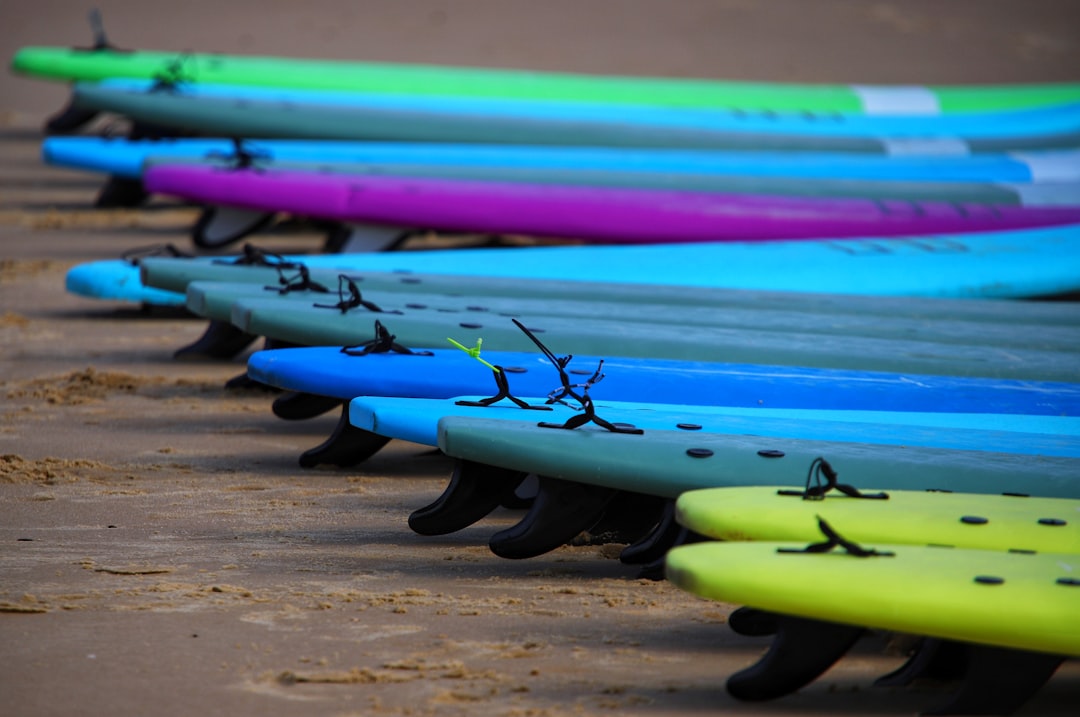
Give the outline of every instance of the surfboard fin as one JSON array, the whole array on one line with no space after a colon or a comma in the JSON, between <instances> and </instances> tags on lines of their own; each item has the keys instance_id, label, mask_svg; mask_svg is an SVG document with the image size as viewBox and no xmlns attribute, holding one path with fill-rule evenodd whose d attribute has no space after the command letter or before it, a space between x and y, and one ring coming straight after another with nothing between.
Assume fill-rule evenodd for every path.
<instances>
[{"instance_id":1,"label":"surfboard fin","mask_svg":"<svg viewBox=\"0 0 1080 717\"><path fill-rule=\"evenodd\" d=\"M952 641L926 637L920 640L911 657L898 669L875 680L874 686L885 687L904 687L921 680L942 681L958 680L963 676L966 665L968 645Z\"/></svg>"},{"instance_id":2,"label":"surfboard fin","mask_svg":"<svg viewBox=\"0 0 1080 717\"><path fill-rule=\"evenodd\" d=\"M201 213L192 230L192 240L196 246L207 249L219 249L261 230L268 226L275 219L276 213L230 207L207 206Z\"/></svg>"},{"instance_id":3,"label":"surfboard fin","mask_svg":"<svg viewBox=\"0 0 1080 717\"><path fill-rule=\"evenodd\" d=\"M323 248L323 253L359 253L397 250L412 236L416 233L415 229L389 225L367 224L340 224L332 228L327 234Z\"/></svg>"},{"instance_id":4,"label":"surfboard fin","mask_svg":"<svg viewBox=\"0 0 1080 717\"><path fill-rule=\"evenodd\" d=\"M727 624L734 632L740 635L756 637L774 635L777 631L777 616L773 613L763 610L747 606L743 606L732 612L728 617Z\"/></svg>"},{"instance_id":5,"label":"surfboard fin","mask_svg":"<svg viewBox=\"0 0 1080 717\"><path fill-rule=\"evenodd\" d=\"M285 420L307 420L319 416L339 407L342 403L340 399L297 391L287 391L273 401L272 406L272 411L276 416Z\"/></svg>"},{"instance_id":6,"label":"surfboard fin","mask_svg":"<svg viewBox=\"0 0 1080 717\"><path fill-rule=\"evenodd\" d=\"M111 176L104 183L95 200L94 207L99 208L126 208L139 206L148 198L149 194L145 189L141 181L142 180L116 176Z\"/></svg>"},{"instance_id":7,"label":"surfboard fin","mask_svg":"<svg viewBox=\"0 0 1080 717\"><path fill-rule=\"evenodd\" d=\"M529 510L520 522L510 528L495 533L489 540L489 546L495 554L505 558L520 559L538 556L566 544L583 531L588 529L597 523L608 504L618 493L617 489L583 484L545 476L539 476L537 496Z\"/></svg>"},{"instance_id":8,"label":"surfboard fin","mask_svg":"<svg viewBox=\"0 0 1080 717\"><path fill-rule=\"evenodd\" d=\"M73 132L93 120L99 113L95 110L91 110L75 107L71 100L65 107L53 115L46 121L44 130L48 134L64 134ZM106 50L114 52L130 52L115 46L108 40L104 27L102 15L98 8L92 8L87 15L93 38L93 44L88 47L76 47L72 49L88 52L94 52Z\"/></svg>"},{"instance_id":9,"label":"surfboard fin","mask_svg":"<svg viewBox=\"0 0 1080 717\"><path fill-rule=\"evenodd\" d=\"M1017 710L1035 694L1051 677L1065 658L1061 656L985 645L968 645L967 668L959 689L947 704L923 713L930 715L1007 715Z\"/></svg>"},{"instance_id":10,"label":"surfboard fin","mask_svg":"<svg viewBox=\"0 0 1080 717\"><path fill-rule=\"evenodd\" d=\"M485 517L512 497L516 489L526 477L526 473L466 460L456 460L449 484L443 493L432 503L413 512L408 519L409 528L422 535L444 535L466 528Z\"/></svg>"},{"instance_id":11,"label":"surfboard fin","mask_svg":"<svg viewBox=\"0 0 1080 717\"><path fill-rule=\"evenodd\" d=\"M348 467L362 462L373 455L390 441L391 439L354 426L350 423L348 415L349 405L346 401L342 407L342 412L337 425L329 438L320 445L306 451L299 458L300 467L311 468L320 465L332 465L340 467Z\"/></svg>"},{"instance_id":12,"label":"surfboard fin","mask_svg":"<svg viewBox=\"0 0 1080 717\"><path fill-rule=\"evenodd\" d=\"M602 515L597 522L580 533L571 540L570 544L575 546L608 544L613 543L632 543L646 535L655 527L662 516L667 499L661 497L630 491L619 491L605 507Z\"/></svg>"},{"instance_id":13,"label":"surfboard fin","mask_svg":"<svg viewBox=\"0 0 1080 717\"><path fill-rule=\"evenodd\" d=\"M174 358L180 360L230 359L244 350L257 339L255 335L245 332L228 322L217 320L210 320L202 336L194 342L175 351Z\"/></svg>"},{"instance_id":14,"label":"surfboard fin","mask_svg":"<svg viewBox=\"0 0 1080 717\"><path fill-rule=\"evenodd\" d=\"M699 534L679 525L675 518L675 500L665 499L657 522L650 531L626 547L620 554L620 561L629 565L641 565L638 578L658 581L665 579L665 558L668 551L675 546L694 543L706 539Z\"/></svg>"},{"instance_id":15,"label":"surfboard fin","mask_svg":"<svg viewBox=\"0 0 1080 717\"><path fill-rule=\"evenodd\" d=\"M784 696L808 684L825 672L850 649L864 632L864 628L786 615L775 615L776 635L765 655L751 667L736 673L727 679L726 690L737 699L747 701L764 701Z\"/></svg>"}]
</instances>

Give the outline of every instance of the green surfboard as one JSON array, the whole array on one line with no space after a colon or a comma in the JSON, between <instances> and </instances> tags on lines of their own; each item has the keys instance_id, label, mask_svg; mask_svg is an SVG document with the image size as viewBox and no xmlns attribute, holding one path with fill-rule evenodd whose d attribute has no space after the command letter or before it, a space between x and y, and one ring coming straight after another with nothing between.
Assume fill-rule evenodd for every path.
<instances>
[{"instance_id":1,"label":"green surfboard","mask_svg":"<svg viewBox=\"0 0 1080 717\"><path fill-rule=\"evenodd\" d=\"M709 489L684 493L676 501L676 519L681 525L707 537L727 541L813 541L820 538L818 519L823 518L850 540L862 543L936 544L963 548L1080 553L1080 500L1036 498L1018 495L970 494L892 490L882 492L858 486L865 498L849 496L835 490L818 499L805 499L796 491L765 486Z\"/></svg>"},{"instance_id":2,"label":"green surfboard","mask_svg":"<svg viewBox=\"0 0 1080 717\"><path fill-rule=\"evenodd\" d=\"M1020 553L941 547L874 544L866 547L888 555L860 557L844 552L804 553L805 543L743 542L707 542L673 548L667 555L666 577L683 589L707 599L736 603L786 615L965 642L1060 655L1080 656L1080 555L1064 553Z\"/></svg>"},{"instance_id":3,"label":"green surfboard","mask_svg":"<svg viewBox=\"0 0 1080 717\"><path fill-rule=\"evenodd\" d=\"M923 87L902 86L888 87L762 83L692 79L602 76L503 69L493 69L212 54L29 46L16 51L10 66L15 73L59 81L97 81L109 78L155 79L163 75L189 82L402 94L490 98L545 99L664 106L668 107L740 109L751 111L933 114L1030 108L1080 101L1080 83Z\"/></svg>"}]
</instances>

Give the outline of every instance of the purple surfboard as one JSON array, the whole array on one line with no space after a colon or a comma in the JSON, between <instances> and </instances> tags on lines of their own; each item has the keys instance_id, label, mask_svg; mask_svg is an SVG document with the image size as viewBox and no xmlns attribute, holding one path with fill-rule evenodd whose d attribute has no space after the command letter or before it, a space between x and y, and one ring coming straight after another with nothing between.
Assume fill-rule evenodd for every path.
<instances>
[{"instance_id":1,"label":"purple surfboard","mask_svg":"<svg viewBox=\"0 0 1080 717\"><path fill-rule=\"evenodd\" d=\"M143 179L147 190L211 204L261 211L279 211L342 222L373 223L432 230L574 238L603 243L695 242L908 235L1014 229L1080 222L1080 207L1033 207L905 201L756 195L389 176L367 176L311 171L233 169L194 165L163 165L149 166Z\"/></svg>"}]
</instances>

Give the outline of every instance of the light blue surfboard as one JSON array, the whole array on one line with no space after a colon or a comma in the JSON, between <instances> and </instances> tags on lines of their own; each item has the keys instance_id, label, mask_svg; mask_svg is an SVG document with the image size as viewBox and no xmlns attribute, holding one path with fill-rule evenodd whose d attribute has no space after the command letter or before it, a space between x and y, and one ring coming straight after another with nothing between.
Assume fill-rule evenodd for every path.
<instances>
[{"instance_id":1,"label":"light blue surfboard","mask_svg":"<svg viewBox=\"0 0 1080 717\"><path fill-rule=\"evenodd\" d=\"M965 298L1016 298L1054 295L1080 290L1080 224L1032 230L882 239L813 240L654 246L583 246L421 251L288 257L314 269L360 274L365 271L403 272L579 281L592 281L818 293ZM212 258L190 260L147 258L137 268L123 261L97 262L76 266L67 274L67 290L88 297L140 301L146 296L131 279L141 271L149 279L157 268L166 273L178 267L190 281L200 278L198 267L221 268ZM274 283L279 275L272 268L238 272L228 279Z\"/></svg>"},{"instance_id":2,"label":"light blue surfboard","mask_svg":"<svg viewBox=\"0 0 1080 717\"><path fill-rule=\"evenodd\" d=\"M682 430L692 432L787 437L859 443L920 446L1024 454L1080 457L1080 418L1017 415L749 408L600 401L593 404L597 415L614 424L631 425L644 430ZM445 416L467 416L521 421L528 420L562 423L582 411L557 403L548 411L524 409L505 399L491 406L461 405L461 401L476 403L482 396L443 399L426 399L387 397L359 397L350 401L348 415L352 426L383 436L432 446L437 445L438 421ZM545 406L544 398L526 398L528 405Z\"/></svg>"}]
</instances>

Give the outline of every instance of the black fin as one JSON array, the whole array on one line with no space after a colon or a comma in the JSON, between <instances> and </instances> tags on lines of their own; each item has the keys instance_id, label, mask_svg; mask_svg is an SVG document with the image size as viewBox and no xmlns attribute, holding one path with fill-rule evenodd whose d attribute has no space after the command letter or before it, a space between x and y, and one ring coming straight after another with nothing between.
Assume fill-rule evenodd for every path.
<instances>
[{"instance_id":1,"label":"black fin","mask_svg":"<svg viewBox=\"0 0 1080 717\"><path fill-rule=\"evenodd\" d=\"M196 246L206 249L219 249L257 232L269 226L275 218L275 212L264 212L223 207L206 207L201 213L192 230L192 241Z\"/></svg>"},{"instance_id":2,"label":"black fin","mask_svg":"<svg viewBox=\"0 0 1080 717\"><path fill-rule=\"evenodd\" d=\"M246 371L233 377L225 382L224 387L227 390L261 390L270 393L275 393L281 390L277 388L251 378Z\"/></svg>"},{"instance_id":3,"label":"black fin","mask_svg":"<svg viewBox=\"0 0 1080 717\"><path fill-rule=\"evenodd\" d=\"M97 117L99 113L97 110L88 109L76 106L73 97L67 105L48 118L44 125L44 132L49 135L61 135L74 133Z\"/></svg>"},{"instance_id":4,"label":"black fin","mask_svg":"<svg viewBox=\"0 0 1080 717\"><path fill-rule=\"evenodd\" d=\"M1048 681L1065 658L1061 656L1006 648L971 644L968 649L967 670L960 687L947 704L924 713L932 715L1008 715L1020 708Z\"/></svg>"},{"instance_id":5,"label":"black fin","mask_svg":"<svg viewBox=\"0 0 1080 717\"><path fill-rule=\"evenodd\" d=\"M667 500L657 496L629 491L619 491L604 509L603 514L597 522L571 541L571 545L597 545L615 543L632 543L650 532L661 519Z\"/></svg>"},{"instance_id":6,"label":"black fin","mask_svg":"<svg viewBox=\"0 0 1080 717\"><path fill-rule=\"evenodd\" d=\"M730 614L727 621L730 628L739 635L756 637L774 635L777 631L777 616L773 613L755 608L745 606L737 609Z\"/></svg>"},{"instance_id":7,"label":"black fin","mask_svg":"<svg viewBox=\"0 0 1080 717\"><path fill-rule=\"evenodd\" d=\"M850 649L864 632L863 628L787 615L776 615L776 634L766 654L754 665L731 676L726 683L727 692L737 699L747 701L763 701L784 696L808 684L825 672Z\"/></svg>"},{"instance_id":8,"label":"black fin","mask_svg":"<svg viewBox=\"0 0 1080 717\"><path fill-rule=\"evenodd\" d=\"M272 408L274 415L285 420L305 420L319 416L337 408L342 404L342 399L295 391L287 391L273 401Z\"/></svg>"},{"instance_id":9,"label":"black fin","mask_svg":"<svg viewBox=\"0 0 1080 717\"><path fill-rule=\"evenodd\" d=\"M174 358L180 360L230 359L246 349L257 337L253 334L245 332L228 322L217 320L211 320L202 336L193 343L179 349L174 354Z\"/></svg>"},{"instance_id":10,"label":"black fin","mask_svg":"<svg viewBox=\"0 0 1080 717\"><path fill-rule=\"evenodd\" d=\"M369 458L388 443L391 439L354 426L350 423L348 413L349 404L345 402L342 407L342 412L337 425L329 438L317 447L305 451L298 460L301 467L310 468L320 465L331 465L346 467L358 464Z\"/></svg>"},{"instance_id":11,"label":"black fin","mask_svg":"<svg viewBox=\"0 0 1080 717\"><path fill-rule=\"evenodd\" d=\"M465 528L484 518L508 499L525 478L526 473L460 459L455 461L449 484L442 494L432 503L415 511L408 517L409 528L422 535L445 535Z\"/></svg>"},{"instance_id":12,"label":"black fin","mask_svg":"<svg viewBox=\"0 0 1080 717\"><path fill-rule=\"evenodd\" d=\"M618 491L610 488L588 485L540 475L538 493L527 513L521 521L513 527L498 532L489 539L489 546L493 552L501 557L515 559L534 557L566 544L583 531L593 526L602 515L605 507Z\"/></svg>"},{"instance_id":13,"label":"black fin","mask_svg":"<svg viewBox=\"0 0 1080 717\"><path fill-rule=\"evenodd\" d=\"M911 657L898 669L875 680L874 686L885 687L904 687L920 680L949 681L961 679L966 671L969 644L927 637L920 641Z\"/></svg>"},{"instance_id":14,"label":"black fin","mask_svg":"<svg viewBox=\"0 0 1080 717\"><path fill-rule=\"evenodd\" d=\"M94 204L95 208L110 208L137 207L144 203L149 194L145 189L141 180L115 176L110 176L100 190Z\"/></svg>"}]
</instances>

